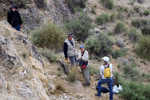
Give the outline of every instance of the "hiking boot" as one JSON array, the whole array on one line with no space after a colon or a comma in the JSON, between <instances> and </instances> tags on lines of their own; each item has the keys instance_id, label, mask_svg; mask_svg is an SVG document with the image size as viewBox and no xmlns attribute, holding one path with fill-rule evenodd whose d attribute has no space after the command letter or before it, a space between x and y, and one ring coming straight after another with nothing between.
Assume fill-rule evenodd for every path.
<instances>
[{"instance_id":1,"label":"hiking boot","mask_svg":"<svg viewBox=\"0 0 150 100\"><path fill-rule=\"evenodd\" d=\"M100 97L102 96L98 94L94 94L96 95L95 96Z\"/></svg>"},{"instance_id":2,"label":"hiking boot","mask_svg":"<svg viewBox=\"0 0 150 100\"><path fill-rule=\"evenodd\" d=\"M90 83L84 83L83 86L90 86Z\"/></svg>"}]
</instances>

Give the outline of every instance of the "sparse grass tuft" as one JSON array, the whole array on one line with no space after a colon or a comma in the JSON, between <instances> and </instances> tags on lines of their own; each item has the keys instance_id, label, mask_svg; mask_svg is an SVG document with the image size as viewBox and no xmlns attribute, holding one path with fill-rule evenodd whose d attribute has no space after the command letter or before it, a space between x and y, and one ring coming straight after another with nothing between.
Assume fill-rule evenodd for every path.
<instances>
[{"instance_id":1,"label":"sparse grass tuft","mask_svg":"<svg viewBox=\"0 0 150 100\"><path fill-rule=\"evenodd\" d=\"M67 81L74 82L77 80L79 73L78 68L77 67L73 67L73 69L72 67L68 75L68 77L67 79L69 80Z\"/></svg>"}]
</instances>

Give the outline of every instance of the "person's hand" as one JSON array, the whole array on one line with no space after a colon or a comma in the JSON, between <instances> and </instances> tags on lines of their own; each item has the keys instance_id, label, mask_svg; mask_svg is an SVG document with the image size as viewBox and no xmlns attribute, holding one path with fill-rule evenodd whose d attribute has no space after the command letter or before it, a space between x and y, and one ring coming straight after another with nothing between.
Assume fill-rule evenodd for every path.
<instances>
[{"instance_id":1,"label":"person's hand","mask_svg":"<svg viewBox=\"0 0 150 100\"><path fill-rule=\"evenodd\" d=\"M64 59L67 60L68 60L68 58Z\"/></svg>"},{"instance_id":2,"label":"person's hand","mask_svg":"<svg viewBox=\"0 0 150 100\"><path fill-rule=\"evenodd\" d=\"M79 59L83 58L81 57L83 56L79 57Z\"/></svg>"},{"instance_id":3,"label":"person's hand","mask_svg":"<svg viewBox=\"0 0 150 100\"><path fill-rule=\"evenodd\" d=\"M20 24L21 28L23 27L22 23L21 26Z\"/></svg>"}]
</instances>

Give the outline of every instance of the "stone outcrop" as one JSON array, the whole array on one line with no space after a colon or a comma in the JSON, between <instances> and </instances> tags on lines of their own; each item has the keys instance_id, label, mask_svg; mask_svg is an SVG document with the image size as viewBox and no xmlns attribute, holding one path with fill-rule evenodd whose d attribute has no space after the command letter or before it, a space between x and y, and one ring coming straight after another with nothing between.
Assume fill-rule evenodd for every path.
<instances>
[{"instance_id":1,"label":"stone outcrop","mask_svg":"<svg viewBox=\"0 0 150 100\"><path fill-rule=\"evenodd\" d=\"M44 87L44 83L45 85L48 81L47 77L44 74L43 66L43 61L41 55L38 53L36 48L32 42L30 42L28 37L21 32L19 32L12 28L7 22L3 21L4 22L0 22L0 74L1 72L0 77L0 100L13 100L11 99L20 100L49 100L49 98Z\"/></svg>"}]
</instances>

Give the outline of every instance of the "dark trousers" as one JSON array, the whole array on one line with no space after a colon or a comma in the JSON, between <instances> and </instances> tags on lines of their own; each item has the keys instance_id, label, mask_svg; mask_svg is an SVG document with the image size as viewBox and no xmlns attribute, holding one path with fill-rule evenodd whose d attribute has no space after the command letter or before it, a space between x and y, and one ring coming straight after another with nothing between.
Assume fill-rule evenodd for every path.
<instances>
[{"instance_id":1,"label":"dark trousers","mask_svg":"<svg viewBox=\"0 0 150 100\"><path fill-rule=\"evenodd\" d=\"M76 62L77 61L76 56L73 56L69 57L71 64L71 66L74 66Z\"/></svg>"},{"instance_id":2,"label":"dark trousers","mask_svg":"<svg viewBox=\"0 0 150 100\"><path fill-rule=\"evenodd\" d=\"M19 24L18 26L12 27L15 29L19 31L20 31L21 28Z\"/></svg>"},{"instance_id":3,"label":"dark trousers","mask_svg":"<svg viewBox=\"0 0 150 100\"><path fill-rule=\"evenodd\" d=\"M109 90L110 96L110 100L113 100L113 88L112 90L113 84L113 78L109 78L107 79L103 79L99 80L98 85L98 95L101 95L101 84L107 83Z\"/></svg>"}]
</instances>

